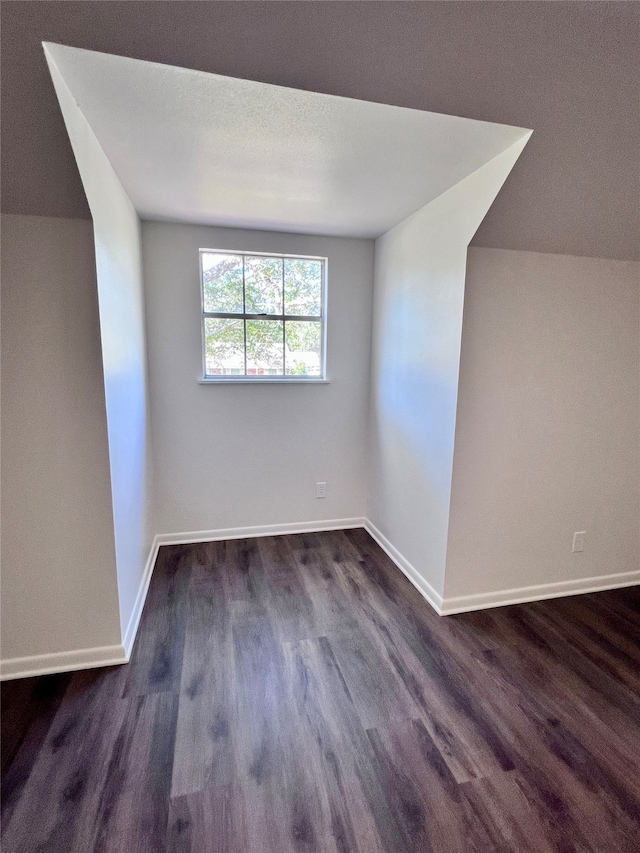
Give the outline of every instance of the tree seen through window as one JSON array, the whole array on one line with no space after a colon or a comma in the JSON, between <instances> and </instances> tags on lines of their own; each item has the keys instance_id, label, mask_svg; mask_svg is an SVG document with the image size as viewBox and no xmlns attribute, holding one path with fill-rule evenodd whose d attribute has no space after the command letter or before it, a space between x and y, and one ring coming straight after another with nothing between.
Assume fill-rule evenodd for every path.
<instances>
[{"instance_id":1,"label":"tree seen through window","mask_svg":"<svg viewBox=\"0 0 640 853\"><path fill-rule=\"evenodd\" d=\"M201 265L203 308L205 377L244 376L266 376L322 378L325 259L247 254L201 250Z\"/></svg>"}]
</instances>

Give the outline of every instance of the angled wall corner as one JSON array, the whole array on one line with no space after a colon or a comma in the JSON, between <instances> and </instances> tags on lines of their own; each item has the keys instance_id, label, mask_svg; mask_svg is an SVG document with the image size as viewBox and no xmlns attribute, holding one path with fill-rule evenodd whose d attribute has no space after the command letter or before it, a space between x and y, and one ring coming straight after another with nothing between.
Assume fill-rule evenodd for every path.
<instances>
[{"instance_id":1,"label":"angled wall corner","mask_svg":"<svg viewBox=\"0 0 640 853\"><path fill-rule=\"evenodd\" d=\"M370 467L368 515L371 531L438 610L444 593L463 312L467 246L528 141L532 131L524 131L520 139L376 241L370 432Z\"/></svg>"},{"instance_id":2,"label":"angled wall corner","mask_svg":"<svg viewBox=\"0 0 640 853\"><path fill-rule=\"evenodd\" d=\"M414 154L423 158L427 175L442 178L435 193L421 195L414 204L428 203L377 240L376 309L374 324L371 432L370 529L400 560L437 608L442 603L459 365L466 247L530 135L522 129L403 111L398 129L414 126ZM103 492L111 497L111 516L100 519L110 536L107 571L112 597L97 604L108 624L99 662L127 660L135 634L153 564L155 516L141 238L139 211L147 210L136 195L137 185L109 147L105 128L121 127L118 122L97 119L90 109L95 87L83 85L84 62L95 61L85 52L45 43L45 55L92 214L94 235L109 470ZM408 169L394 146L388 146L397 176L378 186L378 203L385 212L411 187L413 173L423 176L421 169ZM61 669L92 665L82 638L40 666ZM395 108L340 100L347 126L360 127L349 113L378 116ZM360 236L373 237L415 208L413 201L379 227ZM327 96L304 93L311 115L324 111ZM121 101L119 93L99 91L97 110ZM162 82L167 74L186 75L183 70L159 66L152 74ZM118 149L131 170L130 137L122 130L128 144ZM369 164L371 178L387 173L375 157ZM361 432L365 430L367 378L363 380ZM310 205L324 195L322 181L310 195ZM367 213L367 194L360 199L359 217ZM355 186L370 185L356 168ZM138 156L147 161L147 151L138 138ZM305 164L309 154L304 146L296 153ZM135 98L124 107L135 116ZM323 224L333 234L335 218ZM423 139L433 146L425 155ZM309 218L298 224L306 232ZM340 204L325 205L332 213ZM364 475L359 493L364 495Z\"/></svg>"},{"instance_id":3,"label":"angled wall corner","mask_svg":"<svg viewBox=\"0 0 640 853\"><path fill-rule=\"evenodd\" d=\"M44 43L44 51L89 204L93 220L108 440L121 636L127 649L135 632L149 571L148 560L152 544L153 491L142 266L140 221L133 206L65 80L65 53L56 45Z\"/></svg>"}]
</instances>

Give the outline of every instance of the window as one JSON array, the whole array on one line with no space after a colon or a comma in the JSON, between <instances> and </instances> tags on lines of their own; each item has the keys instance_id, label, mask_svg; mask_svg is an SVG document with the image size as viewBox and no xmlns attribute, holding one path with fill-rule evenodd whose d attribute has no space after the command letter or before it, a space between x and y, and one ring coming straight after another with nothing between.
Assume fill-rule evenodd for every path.
<instances>
[{"instance_id":1,"label":"window","mask_svg":"<svg viewBox=\"0 0 640 853\"><path fill-rule=\"evenodd\" d=\"M326 258L234 252L201 249L200 255L202 306L204 379L324 380L326 292Z\"/></svg>"}]
</instances>

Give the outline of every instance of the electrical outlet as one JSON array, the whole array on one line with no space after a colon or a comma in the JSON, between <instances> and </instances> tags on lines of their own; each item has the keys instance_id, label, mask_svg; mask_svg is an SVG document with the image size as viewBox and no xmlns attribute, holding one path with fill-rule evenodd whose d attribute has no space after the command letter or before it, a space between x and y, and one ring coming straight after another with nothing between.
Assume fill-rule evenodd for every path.
<instances>
[{"instance_id":1,"label":"electrical outlet","mask_svg":"<svg viewBox=\"0 0 640 853\"><path fill-rule=\"evenodd\" d=\"M586 535L586 531L583 531L574 533L572 551L573 552L580 552L584 551L584 540Z\"/></svg>"},{"instance_id":2,"label":"electrical outlet","mask_svg":"<svg viewBox=\"0 0 640 853\"><path fill-rule=\"evenodd\" d=\"M316 482L316 498L319 499L326 498L326 492L327 486L326 482Z\"/></svg>"}]
</instances>

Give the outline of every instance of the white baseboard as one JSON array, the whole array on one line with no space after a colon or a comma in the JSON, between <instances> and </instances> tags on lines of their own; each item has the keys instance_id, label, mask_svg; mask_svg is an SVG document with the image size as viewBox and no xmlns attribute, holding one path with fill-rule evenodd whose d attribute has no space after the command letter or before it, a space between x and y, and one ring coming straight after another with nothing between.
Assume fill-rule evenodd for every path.
<instances>
[{"instance_id":1,"label":"white baseboard","mask_svg":"<svg viewBox=\"0 0 640 853\"><path fill-rule=\"evenodd\" d=\"M538 585L471 595L445 598L441 597L420 574L417 570L375 526L366 518L364 527L439 615L445 616L453 614L516 604L640 585L640 571L635 571Z\"/></svg>"},{"instance_id":2,"label":"white baseboard","mask_svg":"<svg viewBox=\"0 0 640 853\"><path fill-rule=\"evenodd\" d=\"M208 530L177 533L156 534L153 541L134 606L123 640L127 663L130 658L159 549L163 545L187 544L243 538L253 538L263 536L325 531L364 526L364 518L353 518L321 521Z\"/></svg>"},{"instance_id":3,"label":"white baseboard","mask_svg":"<svg viewBox=\"0 0 640 853\"><path fill-rule=\"evenodd\" d=\"M364 527L371 536L405 575L437 613L441 615L442 598L436 591L417 570L377 528L370 520L365 519Z\"/></svg>"},{"instance_id":4,"label":"white baseboard","mask_svg":"<svg viewBox=\"0 0 640 853\"><path fill-rule=\"evenodd\" d=\"M124 664L129 661L138 629L153 571L160 546L172 544L184 544L231 539L346 529L364 526L364 518L354 518L223 529L170 534L157 534L154 538L145 567L132 613L124 635L122 644L9 659L0 661L0 681L107 666Z\"/></svg>"},{"instance_id":5,"label":"white baseboard","mask_svg":"<svg viewBox=\"0 0 640 853\"><path fill-rule=\"evenodd\" d=\"M482 609L631 586L640 585L640 571L629 572L456 597L442 598L417 570L377 528L370 520L361 517L319 521L207 530L191 532L158 534L154 537L132 613L122 643L123 644L9 659L0 661L0 681L56 673L123 664L129 661L159 549L162 545L185 544L213 541L327 531L363 527L440 616Z\"/></svg>"},{"instance_id":6,"label":"white baseboard","mask_svg":"<svg viewBox=\"0 0 640 853\"><path fill-rule=\"evenodd\" d=\"M0 680L7 680L107 666L122 664L128 660L124 645L120 644L111 646L99 647L9 659L0 662Z\"/></svg>"},{"instance_id":7,"label":"white baseboard","mask_svg":"<svg viewBox=\"0 0 640 853\"><path fill-rule=\"evenodd\" d=\"M640 584L640 570L622 573L550 583L533 586L462 596L443 598L440 614L447 615L496 607L595 592L638 585Z\"/></svg>"},{"instance_id":8,"label":"white baseboard","mask_svg":"<svg viewBox=\"0 0 640 853\"><path fill-rule=\"evenodd\" d=\"M9 659L0 661L0 681L108 666L126 664L129 660L140 621L159 547L157 535L153 541L147 560L134 606L122 643L118 645L99 647Z\"/></svg>"},{"instance_id":9,"label":"white baseboard","mask_svg":"<svg viewBox=\"0 0 640 853\"><path fill-rule=\"evenodd\" d=\"M123 640L123 645L126 652L126 661L129 661L138 629L148 590L160 546L158 534L154 538L146 563L136 599Z\"/></svg>"},{"instance_id":10,"label":"white baseboard","mask_svg":"<svg viewBox=\"0 0 640 853\"><path fill-rule=\"evenodd\" d=\"M234 539L316 532L347 529L365 526L365 518L359 517L305 522L298 522L256 526L216 529L202 531L159 534L156 538L159 545L180 544L187 544Z\"/></svg>"}]
</instances>

